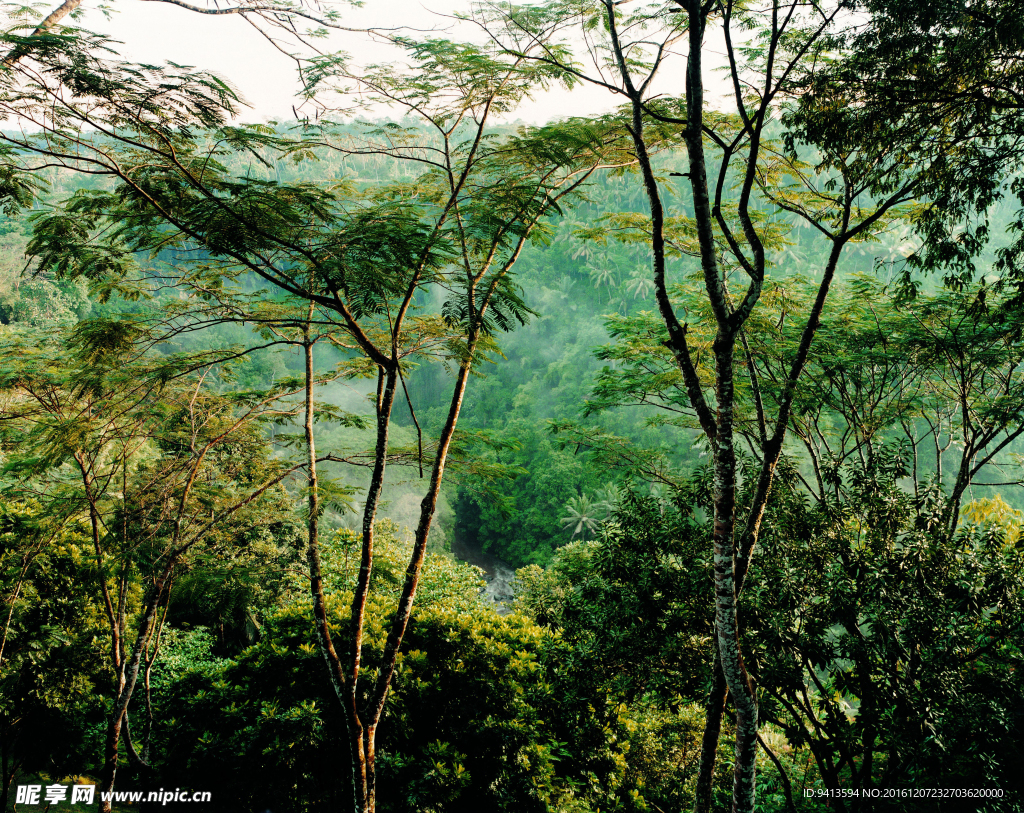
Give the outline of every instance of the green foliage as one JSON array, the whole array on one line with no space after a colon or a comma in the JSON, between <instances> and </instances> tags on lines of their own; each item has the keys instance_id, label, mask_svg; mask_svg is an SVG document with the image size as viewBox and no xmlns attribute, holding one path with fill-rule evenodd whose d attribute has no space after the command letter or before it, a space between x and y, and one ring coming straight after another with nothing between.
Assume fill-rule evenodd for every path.
<instances>
[{"instance_id":1,"label":"green foliage","mask_svg":"<svg viewBox=\"0 0 1024 813\"><path fill-rule=\"evenodd\" d=\"M0 323L29 326L34 328L57 329L71 326L91 312L92 304L88 297L84 281L51 280L41 277L36 277L24 281L0 302Z\"/></svg>"},{"instance_id":2,"label":"green foliage","mask_svg":"<svg viewBox=\"0 0 1024 813\"><path fill-rule=\"evenodd\" d=\"M635 699L652 693L669 697L698 695L709 664L711 626L709 604L711 580L707 546L709 529L688 516L682 518L674 506L628 491L609 521L603 525L598 542L569 544L558 551L549 569L541 574L536 568L519 572L521 587L518 601L535 619L561 631L560 642L568 649L559 660L573 664L579 679L592 681L592 695L605 694L612 698Z\"/></svg>"},{"instance_id":3,"label":"green foliage","mask_svg":"<svg viewBox=\"0 0 1024 813\"><path fill-rule=\"evenodd\" d=\"M700 703L711 665L712 644L710 563L707 556L708 529L669 503L627 492L595 542L574 542L559 549L546 572L534 565L517 572L517 606L556 633L546 646L545 659L560 701L559 717L567 729L572 770L589 777L595 796L615 810L659 810L681 806L693 791L704 719Z\"/></svg>"},{"instance_id":4,"label":"green foliage","mask_svg":"<svg viewBox=\"0 0 1024 813\"><path fill-rule=\"evenodd\" d=\"M545 810L572 791L556 772L561 747L550 728L556 702L538 660L545 632L521 616L500 617L477 600L478 576L469 568L431 555L423 572L422 597L408 633L380 734L379 801L382 810L446 810L450 809ZM165 770L195 785L221 787L221 805L285 805L294 810L350 798L344 766L348 758L341 712L325 674L312 630L308 597L297 591L267 619L259 642L228 663L209 658L210 635L197 631L172 635L168 661L155 680L157 702L164 711L157 723L158 736L167 741ZM371 596L365 655L372 671L386 631L384 624L409 547L396 537L397 529L386 524L378 528L379 569ZM351 550L351 536L343 532L324 545L326 577L333 586L329 616L339 646L345 646L348 618L346 595L340 588L353 580L346 553Z\"/></svg>"},{"instance_id":5,"label":"green foliage","mask_svg":"<svg viewBox=\"0 0 1024 813\"><path fill-rule=\"evenodd\" d=\"M173 611L169 614L174 624L204 625L216 631L220 652L235 652L258 639L264 618L273 613L294 569L301 563L300 554L306 543L300 518L290 512L290 505L284 500L269 501L251 525L238 527L231 548L199 551L190 558L186 568L176 579L171 596ZM274 508L283 509L277 517Z\"/></svg>"},{"instance_id":6,"label":"green foliage","mask_svg":"<svg viewBox=\"0 0 1024 813\"><path fill-rule=\"evenodd\" d=\"M1005 810L1020 804L1014 779L1021 767L1019 696L1021 691L1024 572L1021 548L1008 542L1004 525L968 525L952 535L942 527L943 495L932 487L916 498L896 483L909 472L897 446L882 449L866 469L843 469L849 481L849 499L810 507L789 478L783 481L762 541L765 548L745 597L751 626L746 641L763 693L763 716L780 727L793 746L811 745L825 786L992 787L1005 789L1001 801L977 800L977 809ZM884 809L931 810L929 801L892 802Z\"/></svg>"},{"instance_id":7,"label":"green foliage","mask_svg":"<svg viewBox=\"0 0 1024 813\"><path fill-rule=\"evenodd\" d=\"M110 677L99 654L105 640L100 607L90 584L96 577L85 527L78 524L62 525L44 512L38 502L0 498L0 579L4 588L4 622L0 652L0 733L5 785L16 773L46 771L61 775L82 771L90 761L89 725L102 713L102 691Z\"/></svg>"},{"instance_id":8,"label":"green foliage","mask_svg":"<svg viewBox=\"0 0 1024 813\"><path fill-rule=\"evenodd\" d=\"M1019 5L1005 0L993 0L971 7L943 0L925 5L905 0L881 0L863 4L870 13L867 23L830 42L834 55L799 78L800 98L787 118L799 137L842 152L855 148L862 166L877 161L904 165L883 177L890 182L912 164L920 197L929 203L918 210L913 223L923 244L909 256L900 278L905 293L912 296L922 284L912 272L919 269L938 272L951 287L969 286L984 267L978 258L992 241L999 245L998 269L1007 288L1020 292L1021 197L1019 96L1022 80L1022 20ZM994 204L1004 202L1016 211L1009 240L1003 240L988 215Z\"/></svg>"},{"instance_id":9,"label":"green foliage","mask_svg":"<svg viewBox=\"0 0 1024 813\"><path fill-rule=\"evenodd\" d=\"M599 526L600 510L588 496L584 495L569 500L565 507L565 516L558 518L563 528L570 530L573 538L579 535L584 539Z\"/></svg>"},{"instance_id":10,"label":"green foliage","mask_svg":"<svg viewBox=\"0 0 1024 813\"><path fill-rule=\"evenodd\" d=\"M465 543L480 547L514 564L536 563L546 564L559 544L569 541L571 533L564 528L565 505L574 499L579 499L579 490L596 485L596 478L582 459L565 450L557 449L546 435L525 421L510 422L507 432L514 433L521 445L516 449L496 454L496 462L521 466L528 462L529 471L507 484L501 484L499 495L493 492L474 492L464 487L456 503L457 521L456 532Z\"/></svg>"}]
</instances>

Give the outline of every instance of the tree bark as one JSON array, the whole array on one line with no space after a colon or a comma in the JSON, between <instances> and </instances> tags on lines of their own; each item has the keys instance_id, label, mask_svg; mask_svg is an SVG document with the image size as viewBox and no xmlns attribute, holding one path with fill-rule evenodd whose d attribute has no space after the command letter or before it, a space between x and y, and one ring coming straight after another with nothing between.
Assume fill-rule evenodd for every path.
<instances>
[{"instance_id":1,"label":"tree bark","mask_svg":"<svg viewBox=\"0 0 1024 813\"><path fill-rule=\"evenodd\" d=\"M714 562L716 638L722 671L736 714L733 809L737 813L746 813L753 810L756 789L757 709L756 697L742 658L737 611L736 556L736 454L734 445L735 397L735 347L737 335L760 290L757 270L752 277L742 312L731 313L718 261L714 237L714 218L708 186L703 139L704 134L702 53L705 13L699 0L687 0L689 46L686 80L686 142L695 221L705 286L718 329L713 348L715 363L717 407L715 417L716 433L712 440L714 467ZM747 160L756 162L756 153L753 149Z\"/></svg>"},{"instance_id":2,"label":"tree bark","mask_svg":"<svg viewBox=\"0 0 1024 813\"><path fill-rule=\"evenodd\" d=\"M711 813L714 772L721 730L728 694L728 688L721 668L716 646L713 670L713 681L705 706L705 728L702 736L701 753L695 792L693 813Z\"/></svg>"},{"instance_id":3,"label":"tree bark","mask_svg":"<svg viewBox=\"0 0 1024 813\"><path fill-rule=\"evenodd\" d=\"M349 743L352 761L353 804L356 811L373 810L366 806L365 765L361 740L361 728L357 709L355 715L349 703L348 682L338 653L334 645L328 622L319 545L319 524L320 508L314 426L315 421L313 346L310 330L313 308L311 304L306 322L303 327L303 340L305 385L304 389L305 401L304 430L307 453L307 508L308 512L307 533L307 560L309 568L311 596L313 603L314 622L320 650L324 657L333 688L343 708L349 731ZM380 397L376 402L379 410Z\"/></svg>"},{"instance_id":4,"label":"tree bark","mask_svg":"<svg viewBox=\"0 0 1024 813\"><path fill-rule=\"evenodd\" d=\"M736 812L753 810L756 784L757 704L752 684L743 662L739 633L735 563L736 459L734 443L734 337L721 330L714 344L718 397L717 424L718 432L714 464L715 476L714 499L714 554L716 634L722 669L736 713L736 731L733 797L733 808Z\"/></svg>"},{"instance_id":5,"label":"tree bark","mask_svg":"<svg viewBox=\"0 0 1024 813\"><path fill-rule=\"evenodd\" d=\"M174 564L173 560L166 567L154 586L153 593L149 601L129 660L118 674L118 691L114 707L108 720L104 760L100 789L101 797L100 807L101 813L110 813L111 802L102 800L102 794L113 792L118 767L121 732L128 705L131 699L140 669L143 650L153 624L158 605Z\"/></svg>"},{"instance_id":6,"label":"tree bark","mask_svg":"<svg viewBox=\"0 0 1024 813\"><path fill-rule=\"evenodd\" d=\"M30 35L37 36L47 32L79 7L83 0L65 0L65 2L50 13ZM18 46L10 51L2 60L2 66L8 69L12 68L28 51L24 46Z\"/></svg>"},{"instance_id":7,"label":"tree bark","mask_svg":"<svg viewBox=\"0 0 1024 813\"><path fill-rule=\"evenodd\" d=\"M363 542L360 569L351 609L351 651L345 702L349 720L354 777L361 802L357 809L364 813L375 812L375 732L381 714L371 711L366 722L359 706L358 690L366 609L374 555L374 522L383 487L389 441L390 420L395 398L398 378L397 359L381 374L377 405L377 437L375 447L375 461L363 514Z\"/></svg>"}]
</instances>

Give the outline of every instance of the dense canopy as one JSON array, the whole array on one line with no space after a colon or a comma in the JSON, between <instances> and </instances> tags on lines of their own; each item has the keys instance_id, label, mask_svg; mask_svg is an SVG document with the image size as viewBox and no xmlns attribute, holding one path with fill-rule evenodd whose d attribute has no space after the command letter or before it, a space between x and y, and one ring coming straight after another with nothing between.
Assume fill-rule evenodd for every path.
<instances>
[{"instance_id":1,"label":"dense canopy","mask_svg":"<svg viewBox=\"0 0 1024 813\"><path fill-rule=\"evenodd\" d=\"M1011 2L561 1L469 4L431 32L402 27L382 9L285 2L200 6L168 0L185 15L236 15L291 60L302 89L293 120L254 123L231 79L180 64L138 64L122 56L121 44L85 27L79 0L46 10L7 6L0 83L0 729L4 811L84 799L105 812L152 804L224 811L623 811L1024 811L1024 653L1024 325L1022 321L1024 12ZM603 110L530 124L516 116L551 92L607 95Z\"/></svg>"}]
</instances>

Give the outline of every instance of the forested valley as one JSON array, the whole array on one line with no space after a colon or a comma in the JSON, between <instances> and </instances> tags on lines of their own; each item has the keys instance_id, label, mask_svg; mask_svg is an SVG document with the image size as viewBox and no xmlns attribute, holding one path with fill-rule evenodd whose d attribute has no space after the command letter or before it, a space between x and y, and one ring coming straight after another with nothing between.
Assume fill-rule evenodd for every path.
<instances>
[{"instance_id":1,"label":"forested valley","mask_svg":"<svg viewBox=\"0 0 1024 813\"><path fill-rule=\"evenodd\" d=\"M4 811L56 809L483 813L1024 811L1024 165L1024 10L1008 0L914 0L468 3L432 31L347 26L348 7L281 1L180 7L181 15L236 14L293 59L304 97L292 120L252 124L232 80L176 63L139 64L120 57L118 43L80 26L79 0L51 8L7 6L0 79L0 742ZM552 90L607 92L609 111L525 123L520 106ZM387 48L379 63L352 57L359 41Z\"/></svg>"}]
</instances>

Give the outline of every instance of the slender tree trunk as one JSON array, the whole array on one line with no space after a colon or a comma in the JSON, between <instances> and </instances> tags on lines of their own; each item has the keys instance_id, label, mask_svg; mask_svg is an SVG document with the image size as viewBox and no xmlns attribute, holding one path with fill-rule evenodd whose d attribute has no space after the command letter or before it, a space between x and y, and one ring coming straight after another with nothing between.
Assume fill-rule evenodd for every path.
<instances>
[{"instance_id":1,"label":"slender tree trunk","mask_svg":"<svg viewBox=\"0 0 1024 813\"><path fill-rule=\"evenodd\" d=\"M79 7L83 0L64 0L66 1L51 12L32 33L33 37L47 32ZM0 61L0 65L8 69L14 66L28 51L26 47L20 46L13 49Z\"/></svg>"},{"instance_id":2,"label":"slender tree trunk","mask_svg":"<svg viewBox=\"0 0 1024 813\"><path fill-rule=\"evenodd\" d=\"M719 576L718 558L720 538L732 539L735 517L735 456L722 458L719 442L722 414L716 416L708 407L687 343L687 327L679 322L668 294L664 244L664 209L657 180L647 151L644 133L644 112L640 93L633 87L623 53L618 44L613 3L607 2L607 13L621 73L632 101L632 136L651 212L652 254L656 301L669 334L668 346L681 370L687 393L703 430L715 449L716 471L715 512L716 542L716 593L723 588ZM690 21L690 64L687 76L688 121L687 134L691 182L702 250L702 262L708 289L720 326L728 322L723 299L715 287L720 285L714 245L711 207L708 195L702 143L702 97L700 57L703 22L700 7L697 3L688 6ZM701 757L694 806L695 813L710 812L715 762L729 685L721 667L723 659L721 635L717 635L713 685L707 701L705 730L702 738ZM731 450L732 402L728 401L727 431ZM733 566L730 553L727 590L732 593ZM731 358L722 371L728 372L731 392ZM738 652L725 657L736 663ZM716 600L716 630L719 607Z\"/></svg>"},{"instance_id":3,"label":"slender tree trunk","mask_svg":"<svg viewBox=\"0 0 1024 813\"><path fill-rule=\"evenodd\" d=\"M356 813L371 813L375 810L374 779L375 733L379 714L366 725L358 700L358 683L361 667L362 643L374 552L374 523L383 487L389 439L390 420L398 381L397 365L380 369L375 405L377 428L374 464L363 510L361 563L351 608L351 640L350 659L346 669L336 648L329 628L319 546L319 523L320 507L314 430L315 409L314 394L313 343L308 319L304 328L305 380L305 413L304 428L307 451L308 535L307 559L309 566L315 626L319 645L325 660L334 690L341 704L347 722L349 747L352 761L353 802Z\"/></svg>"},{"instance_id":4,"label":"slender tree trunk","mask_svg":"<svg viewBox=\"0 0 1024 813\"><path fill-rule=\"evenodd\" d=\"M717 640L722 669L736 713L736 730L733 807L736 812L753 810L756 778L757 718L756 698L742 658L739 634L735 564L736 556L735 533L736 458L734 443L734 362L735 336L721 330L713 346L716 361L718 408L717 415L717 447L715 456L714 519L714 562Z\"/></svg>"},{"instance_id":5,"label":"slender tree trunk","mask_svg":"<svg viewBox=\"0 0 1024 813\"><path fill-rule=\"evenodd\" d=\"M130 657L125 668L118 672L118 692L114 707L108 719L103 771L102 769L100 794L113 792L118 767L121 732L128 705L130 701L139 675L144 647L155 620L156 611L170 575L174 562L169 562L154 586L154 592L148 604ZM108 801L101 801L100 806L101 813L110 813L112 804Z\"/></svg>"},{"instance_id":6,"label":"slender tree trunk","mask_svg":"<svg viewBox=\"0 0 1024 813\"><path fill-rule=\"evenodd\" d=\"M14 610L32 560L39 548L37 547L25 553L23 557L22 563L17 582L14 589L10 594L9 599L9 607L3 630L2 638L0 638L0 666L2 666L4 650L5 650L9 632L13 618Z\"/></svg>"},{"instance_id":7,"label":"slender tree trunk","mask_svg":"<svg viewBox=\"0 0 1024 813\"><path fill-rule=\"evenodd\" d=\"M104 763L100 783L101 798L100 809L101 813L111 813L111 802L103 799L103 794L112 791L116 780L120 734L122 719L122 715L116 715L112 713L107 722L107 727L104 752Z\"/></svg>"},{"instance_id":8,"label":"slender tree trunk","mask_svg":"<svg viewBox=\"0 0 1024 813\"><path fill-rule=\"evenodd\" d=\"M310 324L313 310L311 305L307 321L303 328L305 387L305 405L304 430L307 453L307 508L308 512L307 533L307 559L309 567L315 626L320 650L324 657L333 688L345 713L349 734L349 743L352 761L353 803L355 811L367 811L365 788L365 763L361 741L361 727L357 713L353 715L348 700L347 681L329 629L319 546L319 525L320 509L314 427L315 414L314 389L313 341L310 334Z\"/></svg>"},{"instance_id":9,"label":"slender tree trunk","mask_svg":"<svg viewBox=\"0 0 1024 813\"><path fill-rule=\"evenodd\" d=\"M351 658L346 703L350 725L350 737L352 746L354 779L361 802L358 808L362 813L373 813L375 809L375 732L381 714L370 711L366 717L367 723L359 707L358 684L360 673L366 606L369 592L374 552L374 522L383 487L389 440L390 421L398 379L397 360L394 365L382 372L377 401L377 436L375 448L375 462L364 508L362 554L359 575L352 603L351 622Z\"/></svg>"},{"instance_id":10,"label":"slender tree trunk","mask_svg":"<svg viewBox=\"0 0 1024 813\"><path fill-rule=\"evenodd\" d=\"M694 813L710 813L712 806L712 792L717 752L728 694L728 688L722 671L716 645L713 669L713 682L706 701L705 712L706 723L702 737L701 754L695 792Z\"/></svg>"},{"instance_id":11,"label":"slender tree trunk","mask_svg":"<svg viewBox=\"0 0 1024 813\"><path fill-rule=\"evenodd\" d=\"M468 344L468 357L460 367L451 399L449 411L441 431L432 469L429 487L421 502L420 516L414 535L414 547L402 592L385 647L378 679L375 686L365 740L368 798L372 803L375 798L375 732L381 718L394 673L401 644L408 626L419 583L432 521L436 509L448 453L461 409L476 345L477 337L473 334Z\"/></svg>"},{"instance_id":12,"label":"slender tree trunk","mask_svg":"<svg viewBox=\"0 0 1024 813\"><path fill-rule=\"evenodd\" d=\"M398 380L397 367L382 372L377 399L377 430L376 457L363 518L363 545L360 571L352 606L352 648L349 674L345 674L333 646L327 626L314 508L317 504L313 423L311 342L306 341L307 390L306 433L310 472L310 538L309 555L318 635L336 691L342 700L349 724L349 738L353 763L354 805L358 813L374 813L376 784L375 765L376 734L393 676L402 639L408 624L423 562L432 519L435 512L446 461L469 375L469 362L460 368L449 414L442 432L431 475L430 485L421 505L421 512L414 539L414 548L404 588L384 652L380 672L369 707L364 714L359 708L357 683L361 666L362 641L374 550L373 522L383 486L391 414Z\"/></svg>"},{"instance_id":13,"label":"slender tree trunk","mask_svg":"<svg viewBox=\"0 0 1024 813\"><path fill-rule=\"evenodd\" d=\"M737 813L748 813L753 810L756 784L757 712L756 698L742 659L737 611L736 554L736 484L737 464L734 443L735 402L734 361L736 338L744 320L743 314L731 310L719 267L714 236L714 214L709 193L703 139L703 79L702 56L705 13L699 0L687 0L689 51L686 79L687 122L685 135L695 221L705 286L718 328L713 350L715 360L717 405L714 434L708 433L714 452L714 560L716 637L722 671L736 714L733 809ZM746 309L751 307L759 291L759 279L751 278L751 287L744 301Z\"/></svg>"},{"instance_id":14,"label":"slender tree trunk","mask_svg":"<svg viewBox=\"0 0 1024 813\"><path fill-rule=\"evenodd\" d=\"M170 596L173 585L168 587L168 599L165 605L163 614L154 638L154 647L152 655L148 655L148 646L145 659L144 682L146 713L146 722L144 728L141 756L143 762L148 763L149 759L152 730L154 719L152 700L151 679L151 672L160 650L162 633L169 610Z\"/></svg>"}]
</instances>

